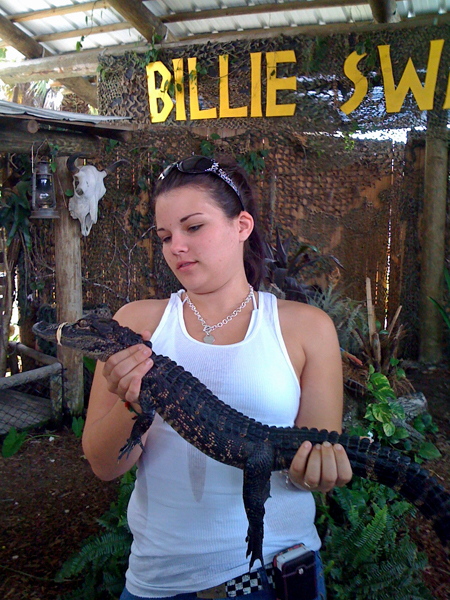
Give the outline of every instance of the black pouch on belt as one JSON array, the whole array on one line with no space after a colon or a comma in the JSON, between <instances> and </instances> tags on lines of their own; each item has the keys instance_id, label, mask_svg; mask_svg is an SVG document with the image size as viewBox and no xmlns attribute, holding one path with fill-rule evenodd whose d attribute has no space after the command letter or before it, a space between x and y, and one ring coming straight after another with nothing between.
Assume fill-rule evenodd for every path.
<instances>
[{"instance_id":1,"label":"black pouch on belt","mask_svg":"<svg viewBox=\"0 0 450 600\"><path fill-rule=\"evenodd\" d=\"M315 553L307 548L302 543L293 547L283 551L276 555L273 562L274 568L274 582L278 600L315 600L317 597L317 590L315 560Z\"/></svg>"}]
</instances>

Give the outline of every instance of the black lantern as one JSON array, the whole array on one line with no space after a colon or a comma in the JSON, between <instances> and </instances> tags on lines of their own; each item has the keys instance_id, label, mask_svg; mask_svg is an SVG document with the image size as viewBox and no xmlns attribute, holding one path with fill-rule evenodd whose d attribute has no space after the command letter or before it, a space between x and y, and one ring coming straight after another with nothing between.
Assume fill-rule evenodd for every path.
<instances>
[{"instance_id":1,"label":"black lantern","mask_svg":"<svg viewBox=\"0 0 450 600\"><path fill-rule=\"evenodd\" d=\"M29 218L38 219L56 219L61 217L56 209L56 203L54 185L54 175L51 169L50 163L48 159L43 157L36 163L32 173L32 211Z\"/></svg>"}]
</instances>

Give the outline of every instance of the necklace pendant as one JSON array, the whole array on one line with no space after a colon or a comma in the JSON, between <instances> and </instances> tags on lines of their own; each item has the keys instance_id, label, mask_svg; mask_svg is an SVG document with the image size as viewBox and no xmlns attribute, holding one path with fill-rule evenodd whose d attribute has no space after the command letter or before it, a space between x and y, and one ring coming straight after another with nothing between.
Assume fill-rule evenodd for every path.
<instances>
[{"instance_id":1,"label":"necklace pendant","mask_svg":"<svg viewBox=\"0 0 450 600\"><path fill-rule=\"evenodd\" d=\"M203 339L204 342L208 344L213 344L215 341L215 339L213 335L210 334L212 333L207 333Z\"/></svg>"}]
</instances>

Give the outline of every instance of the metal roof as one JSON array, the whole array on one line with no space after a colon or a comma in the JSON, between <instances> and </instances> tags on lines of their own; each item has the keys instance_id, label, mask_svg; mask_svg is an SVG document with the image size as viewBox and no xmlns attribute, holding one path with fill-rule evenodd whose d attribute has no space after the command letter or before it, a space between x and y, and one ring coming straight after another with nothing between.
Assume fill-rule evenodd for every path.
<instances>
[{"instance_id":1,"label":"metal roof","mask_svg":"<svg viewBox=\"0 0 450 600\"><path fill-rule=\"evenodd\" d=\"M131 117L101 116L88 114L83 114L64 111L58 111L28 106L7 101L0 100L0 115L6 115L10 116L19 115L26 115L42 119L52 119L60 121L63 120L94 124L105 123L112 121L121 121L131 119Z\"/></svg>"},{"instance_id":2,"label":"metal roof","mask_svg":"<svg viewBox=\"0 0 450 600\"><path fill-rule=\"evenodd\" d=\"M198 13L198 18L165 23L173 40L207 34L215 35L225 32L247 31L313 25L370 22L374 19L368 2L355 3L349 0L323 2L312 0L295 3L269 0L175 0L145 0L142 4L155 16L163 19L183 18L189 13ZM76 51L77 47L81 50L146 42L142 34L105 0L94 2L70 0L0 0L0 14L9 18L17 27L40 43L53 55ZM397 12L402 20L418 16L444 14L450 11L450 0L402 0L397 2ZM266 7L271 5L277 8L276 12L268 11L252 14L233 15L233 9L256 6ZM66 14L57 10L65 7L77 7L79 11ZM40 11L55 9L55 16L40 16ZM215 11L212 18L207 18L207 11ZM284 3L290 10L279 10ZM217 16L217 11L223 12L225 16ZM37 18L31 19L32 12Z\"/></svg>"},{"instance_id":3,"label":"metal roof","mask_svg":"<svg viewBox=\"0 0 450 600\"><path fill-rule=\"evenodd\" d=\"M315 0L166 0L0 0L0 49L11 43L25 55L28 63L45 56L77 62L79 77L73 68L73 76L66 75L61 64L52 64L52 69L39 71L35 80L28 74L21 79L16 66L12 76L6 72L9 66L0 60L0 76L5 82L32 81L57 77L60 72L63 84L91 104L95 105L94 88L85 75L95 78L95 69L92 54L101 51L120 53L125 50L141 49L150 42L155 31L164 35L166 43L192 43L248 37L264 37L292 32L303 32L325 35L352 27L374 23L371 6L383 6L392 11L396 6L396 19L424 24L450 23L450 0ZM89 66L86 72L81 72L80 62ZM23 38L18 42L10 42L18 37Z\"/></svg>"}]
</instances>

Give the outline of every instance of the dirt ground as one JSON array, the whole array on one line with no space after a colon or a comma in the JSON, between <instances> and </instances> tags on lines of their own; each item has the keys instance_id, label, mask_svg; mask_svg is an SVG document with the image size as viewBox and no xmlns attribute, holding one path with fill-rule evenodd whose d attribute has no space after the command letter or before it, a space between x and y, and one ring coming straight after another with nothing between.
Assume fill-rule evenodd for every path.
<instances>
[{"instance_id":1,"label":"dirt ground","mask_svg":"<svg viewBox=\"0 0 450 600\"><path fill-rule=\"evenodd\" d=\"M67 557L78 550L86 538L99 530L95 520L106 510L117 495L117 482L104 483L95 478L83 454L80 443L71 430L31 434L17 455L7 459L0 458L0 507L2 511L0 530L0 598L7 600L55 600L76 587L74 583L56 584L53 578ZM417 390L424 393L428 401L430 411L439 428L435 442L444 457L427 465L450 491L450 367L429 370L411 367L407 374ZM419 548L427 552L429 563L424 576L436 600L448 600L450 596L450 564L429 523L420 516L413 525L412 534Z\"/></svg>"}]
</instances>

